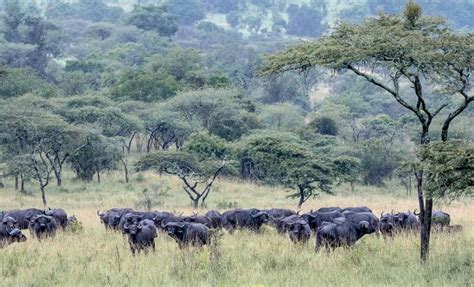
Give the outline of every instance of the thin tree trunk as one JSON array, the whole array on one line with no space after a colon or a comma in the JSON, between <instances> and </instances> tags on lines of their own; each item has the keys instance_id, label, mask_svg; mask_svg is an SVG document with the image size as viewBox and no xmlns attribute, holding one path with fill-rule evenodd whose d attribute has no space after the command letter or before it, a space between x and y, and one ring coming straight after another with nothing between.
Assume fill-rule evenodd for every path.
<instances>
[{"instance_id":1,"label":"thin tree trunk","mask_svg":"<svg viewBox=\"0 0 474 287\"><path fill-rule=\"evenodd\" d=\"M197 198L193 200L193 206L194 208L198 208L199 206L199 199L200 199L198 196Z\"/></svg>"},{"instance_id":2,"label":"thin tree trunk","mask_svg":"<svg viewBox=\"0 0 474 287\"><path fill-rule=\"evenodd\" d=\"M21 193L25 193L24 184L25 180L22 173L21 175L20 173L20 191Z\"/></svg>"},{"instance_id":3,"label":"thin tree trunk","mask_svg":"<svg viewBox=\"0 0 474 287\"><path fill-rule=\"evenodd\" d=\"M299 193L300 193L298 205L298 209L300 209L305 201L304 190L302 187L299 187Z\"/></svg>"},{"instance_id":4,"label":"thin tree trunk","mask_svg":"<svg viewBox=\"0 0 474 287\"><path fill-rule=\"evenodd\" d=\"M53 169L56 179L57 186L62 186L62 173L61 168L56 169L58 170L54 169Z\"/></svg>"},{"instance_id":5,"label":"thin tree trunk","mask_svg":"<svg viewBox=\"0 0 474 287\"><path fill-rule=\"evenodd\" d=\"M45 193L45 188L46 186L42 184L40 186L42 198L42 201L45 209L47 206L46 196Z\"/></svg>"},{"instance_id":6,"label":"thin tree trunk","mask_svg":"<svg viewBox=\"0 0 474 287\"><path fill-rule=\"evenodd\" d=\"M17 175L15 175L14 179L15 181L15 185L14 183L15 187L15 190L18 190L19 188L19 176Z\"/></svg>"},{"instance_id":7,"label":"thin tree trunk","mask_svg":"<svg viewBox=\"0 0 474 287\"><path fill-rule=\"evenodd\" d=\"M100 173L101 172L97 171L97 182L100 183L101 183Z\"/></svg>"},{"instance_id":8,"label":"thin tree trunk","mask_svg":"<svg viewBox=\"0 0 474 287\"><path fill-rule=\"evenodd\" d=\"M429 249L430 237L432 213L433 201L431 197L432 196L426 195L425 208L425 212L422 223L421 230L421 249L420 247L421 254L420 254L422 262L427 262L429 258Z\"/></svg>"},{"instance_id":9,"label":"thin tree trunk","mask_svg":"<svg viewBox=\"0 0 474 287\"><path fill-rule=\"evenodd\" d=\"M120 159L124 167L124 174L126 183L129 183L129 174L127 164L125 160L121 157Z\"/></svg>"}]
</instances>

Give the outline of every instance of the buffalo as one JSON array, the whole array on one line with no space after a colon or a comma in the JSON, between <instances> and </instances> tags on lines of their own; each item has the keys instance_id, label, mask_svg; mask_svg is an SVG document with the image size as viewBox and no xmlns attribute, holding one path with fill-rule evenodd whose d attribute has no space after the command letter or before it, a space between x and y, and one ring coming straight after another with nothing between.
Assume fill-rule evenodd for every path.
<instances>
[{"instance_id":1,"label":"buffalo","mask_svg":"<svg viewBox=\"0 0 474 287\"><path fill-rule=\"evenodd\" d=\"M293 243L306 243L309 241L311 234L311 230L307 222L303 220L299 220L294 222L288 223L288 230L287 228L288 235L290 239Z\"/></svg>"},{"instance_id":2,"label":"buffalo","mask_svg":"<svg viewBox=\"0 0 474 287\"><path fill-rule=\"evenodd\" d=\"M379 222L379 230L382 235L386 236L390 236L394 234L397 230L397 226L395 220L395 218L393 214L385 214L382 212Z\"/></svg>"},{"instance_id":3,"label":"buffalo","mask_svg":"<svg viewBox=\"0 0 474 287\"><path fill-rule=\"evenodd\" d=\"M327 222L331 223L336 218L337 218L345 216L340 212L336 210L335 211L327 212L319 212L307 213L302 215L302 218L308 222L309 226L312 230L316 232L319 227L325 222Z\"/></svg>"},{"instance_id":4,"label":"buffalo","mask_svg":"<svg viewBox=\"0 0 474 287\"><path fill-rule=\"evenodd\" d=\"M16 228L10 229L12 230L7 230L6 226L2 224L0 224L0 248L2 248L6 246L15 242L23 242L27 240L26 236L22 233L20 229Z\"/></svg>"},{"instance_id":5,"label":"buffalo","mask_svg":"<svg viewBox=\"0 0 474 287\"><path fill-rule=\"evenodd\" d=\"M204 215L207 217L211 220L212 224L212 228L222 228L223 226L223 218L222 214L218 211L214 210L210 210Z\"/></svg>"},{"instance_id":6,"label":"buffalo","mask_svg":"<svg viewBox=\"0 0 474 287\"><path fill-rule=\"evenodd\" d=\"M1 223L1 224L6 231L6 232L10 232L14 229L18 229L18 225L19 227L17 220L16 221L13 217L7 216L6 216L2 218Z\"/></svg>"},{"instance_id":7,"label":"buffalo","mask_svg":"<svg viewBox=\"0 0 474 287\"><path fill-rule=\"evenodd\" d=\"M176 240L180 248L182 249L189 246L195 246L200 247L204 245L208 245L210 242L209 233L209 229L204 225L199 223L179 222L171 222L162 226L166 233L171 237Z\"/></svg>"},{"instance_id":8,"label":"buffalo","mask_svg":"<svg viewBox=\"0 0 474 287\"><path fill-rule=\"evenodd\" d=\"M373 213L369 212L345 212L344 215L347 221L354 223L366 222L370 224L367 227L367 233L371 233L378 232L379 228L379 220Z\"/></svg>"},{"instance_id":9,"label":"buffalo","mask_svg":"<svg viewBox=\"0 0 474 287\"><path fill-rule=\"evenodd\" d=\"M157 229L153 221L148 219L144 219L136 223L130 224L126 223L123 227L124 231L128 236L129 243L132 254L140 253L143 250L146 254L150 248L155 252L155 239L157 236Z\"/></svg>"},{"instance_id":10,"label":"buffalo","mask_svg":"<svg viewBox=\"0 0 474 287\"><path fill-rule=\"evenodd\" d=\"M432 225L433 225L438 228L442 228L450 225L450 216L448 213L438 210L440 211L433 211L432 214Z\"/></svg>"},{"instance_id":11,"label":"buffalo","mask_svg":"<svg viewBox=\"0 0 474 287\"><path fill-rule=\"evenodd\" d=\"M315 211L318 212L332 212L337 211L342 212L342 209L339 207L322 207ZM311 213L313 213L312 211Z\"/></svg>"},{"instance_id":12,"label":"buffalo","mask_svg":"<svg viewBox=\"0 0 474 287\"><path fill-rule=\"evenodd\" d=\"M276 227L276 223L278 222L278 219L287 217L298 214L294 211L289 209L271 208L273 209L261 210L267 213L270 217L269 219L269 223L273 226Z\"/></svg>"},{"instance_id":13,"label":"buffalo","mask_svg":"<svg viewBox=\"0 0 474 287\"><path fill-rule=\"evenodd\" d=\"M191 223L199 223L204 225L209 228L213 228L213 221L209 218L207 216L194 214L195 215L183 217L183 221Z\"/></svg>"},{"instance_id":14,"label":"buffalo","mask_svg":"<svg viewBox=\"0 0 474 287\"><path fill-rule=\"evenodd\" d=\"M308 222L301 217L302 216L296 215L292 215L290 216L278 219L276 219L274 225L278 232L282 234L287 232L288 230L289 225L298 221L304 220L302 221Z\"/></svg>"},{"instance_id":15,"label":"buffalo","mask_svg":"<svg viewBox=\"0 0 474 287\"><path fill-rule=\"evenodd\" d=\"M118 230L118 226L120 222L120 220L123 214L134 211L130 208L113 208L109 210L108 210L103 213L98 212L97 210L97 215L99 216L101 223L103 223L107 231L108 230Z\"/></svg>"},{"instance_id":16,"label":"buffalo","mask_svg":"<svg viewBox=\"0 0 474 287\"><path fill-rule=\"evenodd\" d=\"M244 209L235 209L223 213L224 223L224 228L231 232L237 229L248 229L254 231L259 231L261 226L269 221L270 217L267 212L256 209L242 210Z\"/></svg>"},{"instance_id":17,"label":"buffalo","mask_svg":"<svg viewBox=\"0 0 474 287\"><path fill-rule=\"evenodd\" d=\"M372 210L370 208L363 206L361 207L348 207L341 210L342 213L349 212L356 212L354 213L367 212L372 213Z\"/></svg>"},{"instance_id":18,"label":"buffalo","mask_svg":"<svg viewBox=\"0 0 474 287\"><path fill-rule=\"evenodd\" d=\"M8 216L14 218L18 223L18 228L21 229L28 229L29 227L30 220L33 216L40 215L44 215L44 211L43 211L39 209L32 208L28 209L20 210L15 210L7 211L4 213L4 217Z\"/></svg>"},{"instance_id":19,"label":"buffalo","mask_svg":"<svg viewBox=\"0 0 474 287\"><path fill-rule=\"evenodd\" d=\"M350 246L354 244L361 238L366 234L369 234L371 230L370 223L366 221L362 221L358 223L347 221L339 224L335 223L325 223L320 227L318 228L316 242L316 251L319 251L321 247L325 247L327 250L334 249L341 246Z\"/></svg>"},{"instance_id":20,"label":"buffalo","mask_svg":"<svg viewBox=\"0 0 474 287\"><path fill-rule=\"evenodd\" d=\"M126 233L124 231L124 227L127 223L129 225L132 224L137 224L142 220L146 219L151 220L153 221L154 219L158 214L158 212L145 212L135 211L131 210L133 211L124 212L121 217L119 223L117 227L118 230L122 231L122 233Z\"/></svg>"},{"instance_id":21,"label":"buffalo","mask_svg":"<svg viewBox=\"0 0 474 287\"><path fill-rule=\"evenodd\" d=\"M67 226L68 222L68 218L67 214L64 209L52 209L50 208L44 212L47 216L51 216L55 218L60 227L64 230Z\"/></svg>"},{"instance_id":22,"label":"buffalo","mask_svg":"<svg viewBox=\"0 0 474 287\"><path fill-rule=\"evenodd\" d=\"M57 229L58 229L59 225L54 217L45 215L43 214L39 214L41 215L36 215L31 218L30 220L29 227L31 234L33 234L36 238L41 239L47 238L55 235Z\"/></svg>"}]
</instances>

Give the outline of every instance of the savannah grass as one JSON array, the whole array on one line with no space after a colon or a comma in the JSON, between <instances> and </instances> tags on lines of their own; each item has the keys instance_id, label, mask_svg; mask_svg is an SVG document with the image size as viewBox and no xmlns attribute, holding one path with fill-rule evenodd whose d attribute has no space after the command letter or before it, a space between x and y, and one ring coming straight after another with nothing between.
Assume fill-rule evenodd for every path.
<instances>
[{"instance_id":1,"label":"savannah grass","mask_svg":"<svg viewBox=\"0 0 474 287\"><path fill-rule=\"evenodd\" d=\"M419 261L419 234L404 234L388 240L371 235L364 237L349 249L340 248L329 254L325 252L314 253L314 236L307 246L294 245L285 237L277 234L275 230L265 226L260 234L242 231L237 232L232 235L222 232L216 234L214 244L208 247L180 251L176 243L169 237L160 233L156 241L157 251L153 253L132 256L126 240L118 233L106 232L97 217L96 210L114 207L136 207L142 199L144 188L159 196L153 209L166 210L190 214L194 211L202 212L206 209L193 209L189 200L181 190L179 181L169 177L160 177L152 174L136 175L128 185L122 181L119 174L108 174L100 184L94 183L70 182L63 188L51 187L48 192L49 206L65 208L69 214L75 214L85 227L81 233L60 233L55 237L41 242L31 239L21 244L14 244L0 250L0 286L335 286L472 286L474 281L474 233L473 200L463 199L442 208L451 214L452 223L464 225L464 232L459 234L434 234L432 238L430 263L422 266ZM378 216L381 211L416 209L416 201L414 197L404 195L400 187L390 185L382 189L358 186L353 194L344 186L339 187L336 196L325 195L308 201L304 206L303 211L324 206L347 206L368 205ZM296 200L285 198L288 194L283 189L222 180L217 183L208 201L208 208L228 206L267 208L274 207L295 208ZM42 207L39 193L27 196L19 194L8 186L0 192L0 210L31 207ZM168 186L169 190L161 187Z\"/></svg>"}]
</instances>

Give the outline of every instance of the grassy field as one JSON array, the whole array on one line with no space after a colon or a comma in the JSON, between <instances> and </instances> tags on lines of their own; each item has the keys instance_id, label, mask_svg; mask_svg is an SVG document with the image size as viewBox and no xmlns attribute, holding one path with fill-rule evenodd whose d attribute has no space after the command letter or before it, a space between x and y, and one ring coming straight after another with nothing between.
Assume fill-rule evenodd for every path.
<instances>
[{"instance_id":1,"label":"grassy field","mask_svg":"<svg viewBox=\"0 0 474 287\"><path fill-rule=\"evenodd\" d=\"M231 235L223 232L214 246L180 252L176 243L164 234L159 234L156 253L132 257L125 239L117 233L106 233L95 212L99 208L103 210L112 207L135 207L142 201L144 188L158 197L153 208L190 214L194 211L180 188L179 182L169 177L160 177L149 174L134 176L130 184L124 184L118 174L103 176L103 182L87 184L67 181L65 188L51 187L48 195L50 207L62 207L79 218L85 229L80 233L60 233L54 238L41 242L34 240L12 245L0 250L0 286L329 286L472 286L474 282L474 219L473 215L474 201L466 199L441 207L451 214L453 224L462 224L466 230L460 235L435 234L432 239L430 264L420 266L418 259L419 240L417 235L407 235L388 240L374 236L366 236L350 249L340 249L331 254L314 252L314 237L308 246L295 246L286 238L277 234L272 228L266 226L260 235L241 231ZM272 207L294 208L295 200L286 198L287 193L283 190L239 182L219 181L210 197L208 208L222 208L226 206L267 208ZM396 187L389 187L379 190L372 188L358 187L355 193L348 192L345 187L340 187L337 196L322 196L305 204L304 210L333 205L346 206L367 205L377 213L394 209L404 210L417 208L415 197L408 197ZM28 196L20 195L8 185L0 191L0 210L16 208L41 207L41 201L38 193Z\"/></svg>"}]
</instances>

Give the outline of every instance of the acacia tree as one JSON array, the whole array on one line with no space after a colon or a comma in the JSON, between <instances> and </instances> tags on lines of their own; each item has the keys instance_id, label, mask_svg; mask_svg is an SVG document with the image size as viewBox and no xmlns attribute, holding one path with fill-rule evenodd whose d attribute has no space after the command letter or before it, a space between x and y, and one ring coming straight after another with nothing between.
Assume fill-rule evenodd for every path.
<instances>
[{"instance_id":1,"label":"acacia tree","mask_svg":"<svg viewBox=\"0 0 474 287\"><path fill-rule=\"evenodd\" d=\"M332 185L336 179L334 165L327 159L317 156L293 133L261 132L260 133L251 135L243 140L239 155L240 161L240 172L242 177L270 184L283 185L293 191L289 197L298 199L298 209L309 199L318 195L319 191L327 193L331 192Z\"/></svg>"},{"instance_id":2,"label":"acacia tree","mask_svg":"<svg viewBox=\"0 0 474 287\"><path fill-rule=\"evenodd\" d=\"M138 171L151 170L155 170L161 173L165 173L179 177L183 184L183 189L192 201L194 208L198 208L200 204L204 204L211 191L213 183L224 168L226 163L224 159L221 163L200 160L194 155L188 152L182 151L171 151L167 150L153 153L147 155L137 162L136 167Z\"/></svg>"},{"instance_id":3,"label":"acacia tree","mask_svg":"<svg viewBox=\"0 0 474 287\"><path fill-rule=\"evenodd\" d=\"M47 205L45 190L53 177L54 172L59 171L58 164L62 164L63 154L64 149L57 143L62 141L64 136L71 127L59 116L53 114L44 107L38 108L38 104L41 100L35 98L23 97L2 105L0 111L0 141L2 149L7 153L15 155L16 160L20 158L29 161L29 166L33 177L39 185L41 193L43 204ZM21 165L27 162L22 160Z\"/></svg>"},{"instance_id":4,"label":"acacia tree","mask_svg":"<svg viewBox=\"0 0 474 287\"><path fill-rule=\"evenodd\" d=\"M268 63L262 71L269 74L295 70L306 70L316 67L328 68L337 71L349 71L378 87L390 95L401 105L417 117L420 127L420 146L427 145L430 141L430 130L434 118L445 116L441 131L441 141L447 141L449 128L453 120L464 111L474 98L470 93L470 72L474 65L473 59L474 51L474 34L457 32L448 28L445 20L437 17L423 16L421 7L412 2L408 2L403 15L390 15L382 13L375 17L367 18L360 24L340 23L333 32L314 41L304 43L278 54L269 56ZM428 260L431 223L431 216L433 205L433 193L423 189L423 182L426 175L424 168L417 168L415 172L420 213L420 219L422 223L420 256L423 262ZM410 84L409 92L400 87L405 84ZM455 100L454 96L461 96L461 104ZM432 92L442 86L442 91ZM447 112L442 110L452 109Z\"/></svg>"}]
</instances>

